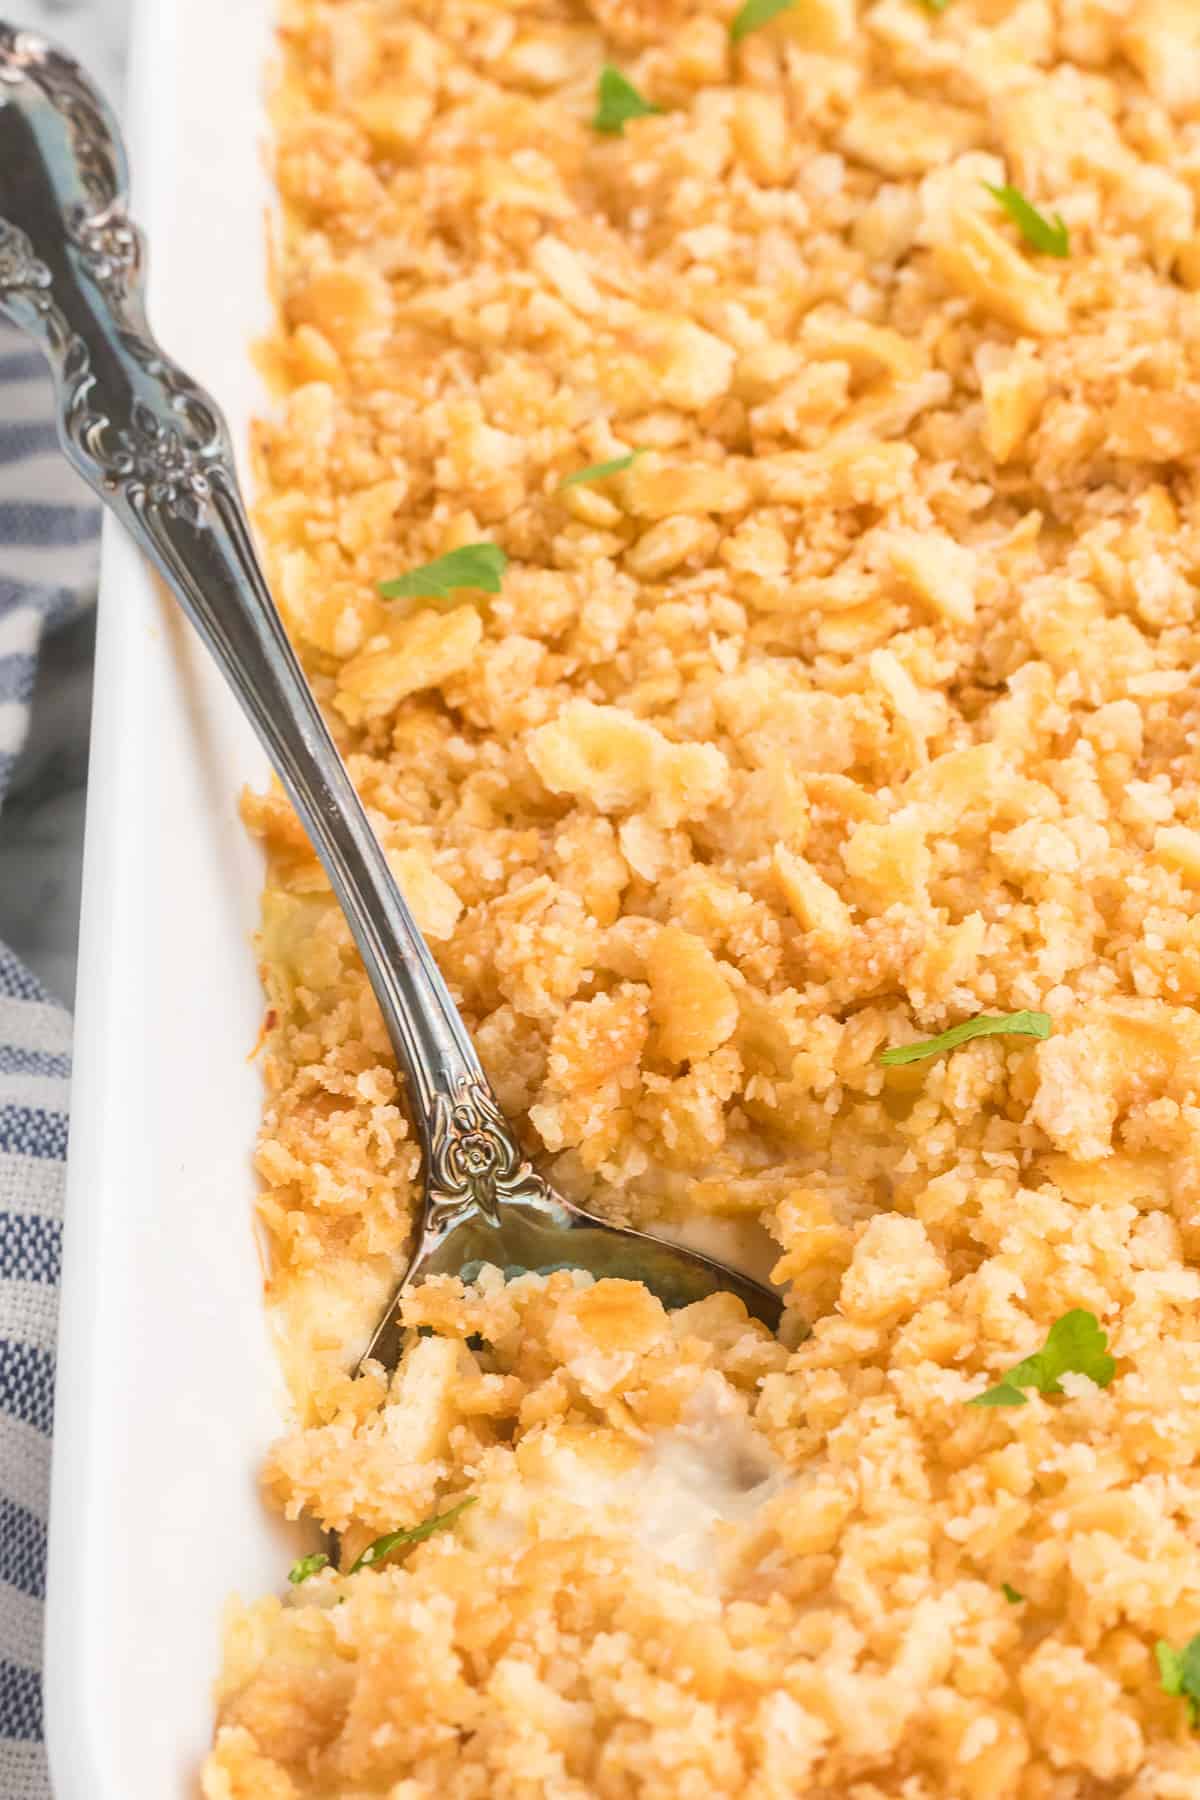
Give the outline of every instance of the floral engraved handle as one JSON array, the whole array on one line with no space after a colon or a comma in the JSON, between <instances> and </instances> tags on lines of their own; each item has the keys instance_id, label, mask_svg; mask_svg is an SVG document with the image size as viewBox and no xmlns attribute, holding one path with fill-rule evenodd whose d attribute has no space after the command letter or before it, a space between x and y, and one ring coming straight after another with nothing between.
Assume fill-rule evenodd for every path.
<instances>
[{"instance_id":1,"label":"floral engraved handle","mask_svg":"<svg viewBox=\"0 0 1200 1800\"><path fill-rule=\"evenodd\" d=\"M62 443L75 467L121 519L188 613L249 714L310 836L353 932L410 1089L411 1104L430 1159L430 1202L452 1210L479 1206L492 1218L503 1196L537 1185L508 1129L444 982L411 916L297 662L259 566L238 485L231 436L213 399L161 351L148 326L142 294L144 247L126 212L126 162L114 118L76 64L35 35L0 25L0 312L41 342L55 376Z\"/></svg>"},{"instance_id":2,"label":"floral engraved handle","mask_svg":"<svg viewBox=\"0 0 1200 1800\"><path fill-rule=\"evenodd\" d=\"M41 340L58 378L64 446L78 470L109 499L137 513L147 531L157 531L156 518L177 515L199 525L214 495L210 469L231 459L232 447L219 412L183 372L158 351L148 329L141 295L142 245L125 209L125 158L108 109L74 62L32 33L0 27L0 310Z\"/></svg>"},{"instance_id":3,"label":"floral engraved handle","mask_svg":"<svg viewBox=\"0 0 1200 1800\"><path fill-rule=\"evenodd\" d=\"M523 1156L487 1082L465 1079L453 1096L439 1095L435 1098L429 1153L428 1187L431 1203L454 1211L466 1205L475 1209L493 1226L500 1227L500 1209L506 1201L541 1200L547 1187Z\"/></svg>"},{"instance_id":4,"label":"floral engraved handle","mask_svg":"<svg viewBox=\"0 0 1200 1800\"><path fill-rule=\"evenodd\" d=\"M126 216L122 205L114 203L99 215L77 218L72 229L72 241L82 267L99 286L118 302L132 291L140 276L141 242L139 235Z\"/></svg>"},{"instance_id":5,"label":"floral engraved handle","mask_svg":"<svg viewBox=\"0 0 1200 1800\"><path fill-rule=\"evenodd\" d=\"M21 298L42 316L52 308L51 290L53 279L50 270L34 254L32 244L25 234L6 220L0 219L0 294L11 299Z\"/></svg>"}]
</instances>

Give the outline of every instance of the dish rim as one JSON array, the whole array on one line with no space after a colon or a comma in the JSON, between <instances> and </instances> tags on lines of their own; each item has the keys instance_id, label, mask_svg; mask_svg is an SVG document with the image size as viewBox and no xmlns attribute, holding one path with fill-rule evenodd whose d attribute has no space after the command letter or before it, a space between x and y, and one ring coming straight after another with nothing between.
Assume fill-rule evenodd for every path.
<instances>
[{"instance_id":1,"label":"dish rim","mask_svg":"<svg viewBox=\"0 0 1200 1800\"><path fill-rule=\"evenodd\" d=\"M262 779L267 764L219 674L115 521L105 520L102 548L49 1510L44 1679L45 1737L56 1800L172 1800L196 1793L199 1764L211 1737L210 1687L220 1665L220 1615L232 1587L259 1594L278 1587L296 1534L269 1517L257 1491L256 1464L283 1414L283 1382L270 1343L254 1239L251 1152L262 1104L258 1070L248 1059L263 1008L252 947L262 863L235 816L239 785ZM132 216L147 234L149 315L166 348L216 392L243 448L249 416L263 395L250 356L268 309L263 83L276 0L134 0L124 125L133 173Z\"/></svg>"}]
</instances>

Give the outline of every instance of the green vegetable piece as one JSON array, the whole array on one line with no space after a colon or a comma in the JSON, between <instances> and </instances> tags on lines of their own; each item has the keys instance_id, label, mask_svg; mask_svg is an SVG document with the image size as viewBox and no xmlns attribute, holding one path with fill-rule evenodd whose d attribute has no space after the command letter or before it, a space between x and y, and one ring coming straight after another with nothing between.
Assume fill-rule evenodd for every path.
<instances>
[{"instance_id":1,"label":"green vegetable piece","mask_svg":"<svg viewBox=\"0 0 1200 1800\"><path fill-rule=\"evenodd\" d=\"M1026 1396L1019 1389L1007 1382L1002 1382L971 1400L969 1404L983 1406L1017 1406L1027 1404Z\"/></svg>"},{"instance_id":2,"label":"green vegetable piece","mask_svg":"<svg viewBox=\"0 0 1200 1800\"><path fill-rule=\"evenodd\" d=\"M962 1022L936 1037L890 1048L880 1053L879 1062L888 1066L899 1066L927 1059L976 1038L997 1035L1024 1035L1043 1040L1049 1036L1052 1028L1050 1016L1044 1012L1023 1010L1000 1016L980 1015Z\"/></svg>"},{"instance_id":3,"label":"green vegetable piece","mask_svg":"<svg viewBox=\"0 0 1200 1800\"><path fill-rule=\"evenodd\" d=\"M593 129L611 135L622 135L625 124L630 120L661 113L663 109L647 101L618 69L609 64L601 70L597 90L597 109L592 121Z\"/></svg>"},{"instance_id":4,"label":"green vegetable piece","mask_svg":"<svg viewBox=\"0 0 1200 1800\"><path fill-rule=\"evenodd\" d=\"M1177 1651L1164 1640L1159 1640L1154 1647L1163 1691L1170 1696L1186 1698L1190 1725L1194 1728L1200 1723L1200 1633L1196 1633L1182 1651Z\"/></svg>"},{"instance_id":5,"label":"green vegetable piece","mask_svg":"<svg viewBox=\"0 0 1200 1800\"><path fill-rule=\"evenodd\" d=\"M476 1496L469 1496L442 1514L434 1515L412 1527L402 1528L380 1537L366 1547L347 1573L352 1575L379 1562L399 1546L414 1544L425 1540L454 1521L459 1515L476 1502Z\"/></svg>"},{"instance_id":6,"label":"green vegetable piece","mask_svg":"<svg viewBox=\"0 0 1200 1800\"><path fill-rule=\"evenodd\" d=\"M1003 1582L1002 1591L1009 1604L1015 1605L1023 1603L1026 1597L1007 1582Z\"/></svg>"},{"instance_id":7,"label":"green vegetable piece","mask_svg":"<svg viewBox=\"0 0 1200 1800\"><path fill-rule=\"evenodd\" d=\"M494 543L482 542L462 546L410 571L395 579L379 583L377 590L382 597L389 599L409 598L448 599L459 589L474 588L493 594L501 592L501 581L508 560L504 551Z\"/></svg>"},{"instance_id":8,"label":"green vegetable piece","mask_svg":"<svg viewBox=\"0 0 1200 1800\"><path fill-rule=\"evenodd\" d=\"M328 1565L330 1560L328 1555L322 1552L314 1552L302 1558L293 1565L288 1575L288 1581L294 1585L299 1585Z\"/></svg>"},{"instance_id":9,"label":"green vegetable piece","mask_svg":"<svg viewBox=\"0 0 1200 1800\"><path fill-rule=\"evenodd\" d=\"M1100 1387L1107 1387L1115 1373L1115 1360L1107 1351L1108 1340L1095 1315L1088 1310L1076 1308L1066 1313L1051 1327L1042 1349L1008 1370L1000 1383L972 1399L968 1404L984 1406L1013 1406L1027 1404L1027 1396L1019 1390L1033 1386L1046 1397L1062 1393L1059 1377L1068 1372L1084 1374Z\"/></svg>"},{"instance_id":10,"label":"green vegetable piece","mask_svg":"<svg viewBox=\"0 0 1200 1800\"><path fill-rule=\"evenodd\" d=\"M1011 185L997 186L984 182L986 189L1004 208L1019 228L1027 243L1036 251L1058 258L1066 258L1069 253L1069 231L1060 214L1055 213L1053 220L1048 219L1017 189Z\"/></svg>"},{"instance_id":11,"label":"green vegetable piece","mask_svg":"<svg viewBox=\"0 0 1200 1800\"><path fill-rule=\"evenodd\" d=\"M950 0L919 0L925 10L931 13L939 15L947 10Z\"/></svg>"},{"instance_id":12,"label":"green vegetable piece","mask_svg":"<svg viewBox=\"0 0 1200 1800\"><path fill-rule=\"evenodd\" d=\"M564 478L559 484L559 492L577 485L601 481L613 475L627 470L645 452L639 448L613 459L588 466L575 471Z\"/></svg>"},{"instance_id":13,"label":"green vegetable piece","mask_svg":"<svg viewBox=\"0 0 1200 1800\"><path fill-rule=\"evenodd\" d=\"M1159 1670L1162 1690L1172 1697L1180 1697L1183 1693L1183 1656L1164 1640L1157 1640L1155 1647L1155 1654Z\"/></svg>"},{"instance_id":14,"label":"green vegetable piece","mask_svg":"<svg viewBox=\"0 0 1200 1800\"><path fill-rule=\"evenodd\" d=\"M737 42L750 33L761 28L781 14L792 9L795 0L746 0L735 16L730 27L731 41Z\"/></svg>"}]
</instances>

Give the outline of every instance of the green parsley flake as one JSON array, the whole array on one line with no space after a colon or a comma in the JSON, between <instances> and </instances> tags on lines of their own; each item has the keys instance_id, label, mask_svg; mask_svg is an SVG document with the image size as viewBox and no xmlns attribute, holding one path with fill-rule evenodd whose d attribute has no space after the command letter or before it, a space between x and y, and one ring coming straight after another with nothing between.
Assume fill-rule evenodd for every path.
<instances>
[{"instance_id":1,"label":"green parsley flake","mask_svg":"<svg viewBox=\"0 0 1200 1800\"><path fill-rule=\"evenodd\" d=\"M559 491L583 484L597 482L628 469L645 452L639 448L613 459L584 467L566 476L559 484Z\"/></svg>"},{"instance_id":2,"label":"green parsley flake","mask_svg":"<svg viewBox=\"0 0 1200 1800\"><path fill-rule=\"evenodd\" d=\"M953 1049L972 1039L996 1035L1024 1035L1039 1039L1046 1039L1051 1033L1051 1018L1045 1012L1022 1010L1001 1016L979 1015L960 1024L933 1038L889 1048L880 1054L879 1061L888 1066L899 1066L922 1060Z\"/></svg>"},{"instance_id":3,"label":"green parsley flake","mask_svg":"<svg viewBox=\"0 0 1200 1800\"><path fill-rule=\"evenodd\" d=\"M940 14L946 11L951 0L919 0L925 10L934 14Z\"/></svg>"},{"instance_id":4,"label":"green parsley flake","mask_svg":"<svg viewBox=\"0 0 1200 1800\"><path fill-rule=\"evenodd\" d=\"M461 589L472 588L495 594L501 592L501 579L508 561L504 551L494 543L483 542L462 546L410 571L396 579L379 583L377 590L386 599L417 598L445 600Z\"/></svg>"},{"instance_id":5,"label":"green parsley flake","mask_svg":"<svg viewBox=\"0 0 1200 1800\"><path fill-rule=\"evenodd\" d=\"M314 1552L297 1561L289 1571L288 1580L292 1585L299 1585L328 1565L330 1560L328 1555L322 1552Z\"/></svg>"},{"instance_id":6,"label":"green parsley flake","mask_svg":"<svg viewBox=\"0 0 1200 1800\"><path fill-rule=\"evenodd\" d=\"M998 186L988 183L983 183L987 190L1007 212L1019 228L1027 243L1036 251L1058 258L1066 258L1069 253L1069 231L1060 214L1055 213L1052 221L1044 216L1019 190L1010 185Z\"/></svg>"},{"instance_id":7,"label":"green parsley flake","mask_svg":"<svg viewBox=\"0 0 1200 1800\"><path fill-rule=\"evenodd\" d=\"M1015 1605L1023 1603L1026 1597L1006 1581L1002 1585L1002 1591L1009 1604Z\"/></svg>"},{"instance_id":8,"label":"green parsley flake","mask_svg":"<svg viewBox=\"0 0 1200 1800\"><path fill-rule=\"evenodd\" d=\"M601 71L597 88L597 109L592 121L593 128L600 132L615 135L623 134L624 125L630 120L661 113L663 109L647 101L618 69L607 64Z\"/></svg>"},{"instance_id":9,"label":"green parsley flake","mask_svg":"<svg viewBox=\"0 0 1200 1800\"><path fill-rule=\"evenodd\" d=\"M1163 1691L1170 1696L1186 1698L1190 1725L1194 1728L1200 1724L1200 1632L1189 1641L1182 1651L1176 1651L1163 1639L1154 1646Z\"/></svg>"},{"instance_id":10,"label":"green parsley flake","mask_svg":"<svg viewBox=\"0 0 1200 1800\"><path fill-rule=\"evenodd\" d=\"M1107 1351L1108 1340L1095 1315L1086 1309L1071 1309L1050 1328L1043 1348L1007 1371L1001 1382L972 1399L968 1404L982 1406L1016 1406L1028 1404L1022 1388L1034 1387L1046 1397L1062 1393L1058 1377L1069 1372L1084 1374L1099 1387L1107 1387L1115 1372L1115 1360Z\"/></svg>"},{"instance_id":11,"label":"green parsley flake","mask_svg":"<svg viewBox=\"0 0 1200 1800\"><path fill-rule=\"evenodd\" d=\"M737 42L750 33L760 29L781 14L792 9L795 0L747 0L735 16L730 27L730 40Z\"/></svg>"},{"instance_id":12,"label":"green parsley flake","mask_svg":"<svg viewBox=\"0 0 1200 1800\"><path fill-rule=\"evenodd\" d=\"M459 1515L476 1502L476 1496L469 1496L442 1514L433 1516L411 1527L398 1529L377 1539L365 1548L347 1573L352 1575L379 1562L399 1546L413 1544L423 1541L455 1520Z\"/></svg>"}]
</instances>

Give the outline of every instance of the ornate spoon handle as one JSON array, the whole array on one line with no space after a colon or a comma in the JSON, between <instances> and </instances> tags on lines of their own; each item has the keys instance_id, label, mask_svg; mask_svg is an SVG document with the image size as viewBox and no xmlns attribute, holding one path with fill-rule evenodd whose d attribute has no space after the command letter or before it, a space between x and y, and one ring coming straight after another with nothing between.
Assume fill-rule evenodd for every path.
<instances>
[{"instance_id":1,"label":"ornate spoon handle","mask_svg":"<svg viewBox=\"0 0 1200 1800\"><path fill-rule=\"evenodd\" d=\"M240 699L297 809L352 929L408 1085L427 1154L429 1200L434 1208L491 1203L522 1162L459 1015L394 879L285 634L258 563L238 486L229 431L213 400L161 351L147 325L142 293L143 243L126 216L127 164L114 118L77 66L38 37L0 25L0 313L40 341L54 372L62 443L75 468L125 524L183 606Z\"/></svg>"}]
</instances>

